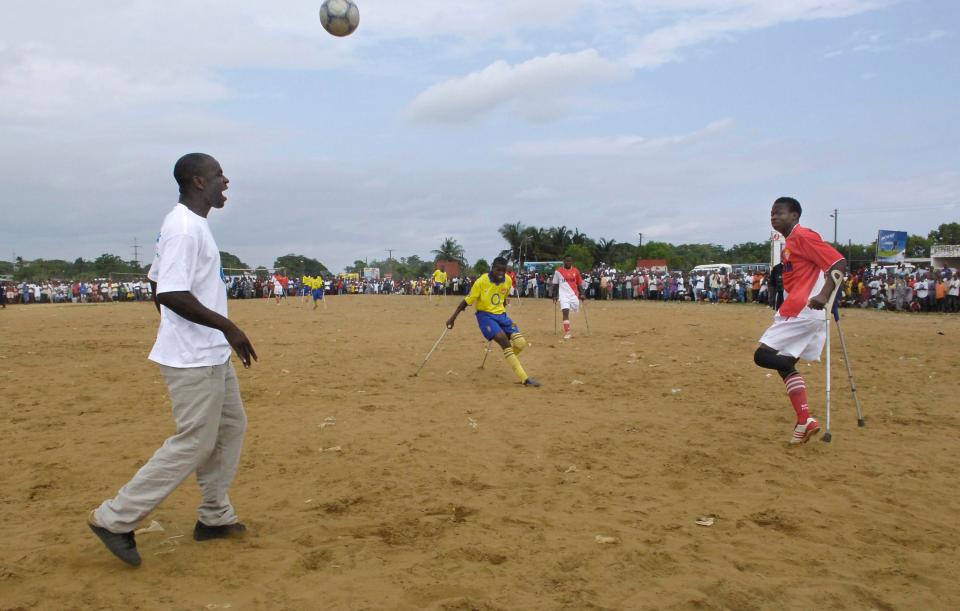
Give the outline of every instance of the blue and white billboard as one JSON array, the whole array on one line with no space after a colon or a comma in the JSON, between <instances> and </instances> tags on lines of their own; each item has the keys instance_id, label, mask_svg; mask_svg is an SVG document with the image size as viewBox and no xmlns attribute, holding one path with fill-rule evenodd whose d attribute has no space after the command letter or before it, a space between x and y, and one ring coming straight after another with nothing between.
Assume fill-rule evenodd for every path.
<instances>
[{"instance_id":1,"label":"blue and white billboard","mask_svg":"<svg viewBox=\"0 0 960 611\"><path fill-rule=\"evenodd\" d=\"M877 244L877 261L884 263L898 263L904 261L907 245L908 233L901 231L879 230Z\"/></svg>"}]
</instances>

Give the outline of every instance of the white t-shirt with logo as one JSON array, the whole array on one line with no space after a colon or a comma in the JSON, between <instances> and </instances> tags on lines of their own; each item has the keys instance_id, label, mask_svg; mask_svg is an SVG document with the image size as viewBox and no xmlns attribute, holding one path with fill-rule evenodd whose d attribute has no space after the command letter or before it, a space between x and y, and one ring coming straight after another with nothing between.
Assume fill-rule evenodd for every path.
<instances>
[{"instance_id":1,"label":"white t-shirt with logo","mask_svg":"<svg viewBox=\"0 0 960 611\"><path fill-rule=\"evenodd\" d=\"M157 294L171 292L188 291L205 307L223 316L227 317L227 300L226 285L223 279L219 251L206 219L196 214L180 203L164 219L156 246L155 257L147 277L157 283ZM150 360L166 366L181 368L221 365L231 357L231 347L221 331L188 321L162 305L160 324L156 341L149 356Z\"/></svg>"}]
</instances>

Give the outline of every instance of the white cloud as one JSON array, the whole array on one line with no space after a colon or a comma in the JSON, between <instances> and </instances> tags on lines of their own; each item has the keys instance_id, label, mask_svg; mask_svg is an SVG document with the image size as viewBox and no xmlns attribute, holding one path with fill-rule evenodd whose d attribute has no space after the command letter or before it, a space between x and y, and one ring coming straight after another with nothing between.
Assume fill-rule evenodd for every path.
<instances>
[{"instance_id":1,"label":"white cloud","mask_svg":"<svg viewBox=\"0 0 960 611\"><path fill-rule=\"evenodd\" d=\"M909 44L924 44L934 42L944 38L948 35L946 31L937 29L924 33L911 35L906 38L905 42Z\"/></svg>"},{"instance_id":2,"label":"white cloud","mask_svg":"<svg viewBox=\"0 0 960 611\"><path fill-rule=\"evenodd\" d=\"M26 46L14 48L0 48L0 118L45 118L121 109L145 103L158 103L208 101L223 99L229 95L227 89L212 78L205 78L198 74L163 71L152 71L148 74L141 71L126 70L116 65L55 56L44 49Z\"/></svg>"},{"instance_id":3,"label":"white cloud","mask_svg":"<svg viewBox=\"0 0 960 611\"><path fill-rule=\"evenodd\" d=\"M434 85L417 96L406 109L406 115L410 120L420 123L462 123L476 119L503 107L508 107L526 116L533 118L550 115L565 104L571 95L590 85L615 79L625 74L621 68L601 57L595 49L588 49L577 53L565 54L555 53L513 65L503 61L498 61L481 70Z\"/></svg>"},{"instance_id":4,"label":"white cloud","mask_svg":"<svg viewBox=\"0 0 960 611\"><path fill-rule=\"evenodd\" d=\"M534 202L545 201L555 199L562 194L554 189L543 186L537 186L524 189L514 194L514 199Z\"/></svg>"},{"instance_id":5,"label":"white cloud","mask_svg":"<svg viewBox=\"0 0 960 611\"><path fill-rule=\"evenodd\" d=\"M678 3L661 2L662 8L673 7L682 10L694 10L698 12L676 24L658 29L644 36L624 60L635 68L655 67L681 58L680 51L685 48L728 37L732 35L798 21L846 17L872 10L889 3L885 0L691 0Z\"/></svg>"},{"instance_id":6,"label":"white cloud","mask_svg":"<svg viewBox=\"0 0 960 611\"><path fill-rule=\"evenodd\" d=\"M534 157L569 157L622 156L651 150L704 138L731 129L734 121L727 119L722 119L711 123L703 129L689 134L652 138L636 135L622 135L518 142L508 147L507 152L512 155Z\"/></svg>"}]
</instances>

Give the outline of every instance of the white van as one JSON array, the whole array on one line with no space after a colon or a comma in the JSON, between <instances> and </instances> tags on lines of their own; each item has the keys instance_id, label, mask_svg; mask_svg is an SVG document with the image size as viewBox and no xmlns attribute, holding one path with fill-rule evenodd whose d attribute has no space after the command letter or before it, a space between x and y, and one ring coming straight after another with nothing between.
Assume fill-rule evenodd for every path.
<instances>
[{"instance_id":1,"label":"white van","mask_svg":"<svg viewBox=\"0 0 960 611\"><path fill-rule=\"evenodd\" d=\"M730 275L732 272L732 265L728 264L708 264L704 265L699 265L693 268L690 273L695 274L703 272L718 272L723 275Z\"/></svg>"}]
</instances>

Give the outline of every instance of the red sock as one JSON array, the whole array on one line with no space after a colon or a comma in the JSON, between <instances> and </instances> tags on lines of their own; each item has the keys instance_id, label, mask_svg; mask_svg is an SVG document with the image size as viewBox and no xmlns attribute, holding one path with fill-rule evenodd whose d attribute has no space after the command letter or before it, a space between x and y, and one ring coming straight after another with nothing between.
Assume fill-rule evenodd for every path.
<instances>
[{"instance_id":1,"label":"red sock","mask_svg":"<svg viewBox=\"0 0 960 611\"><path fill-rule=\"evenodd\" d=\"M797 424L804 424L810 416L805 382L798 372L787 377L784 381L786 386L787 392L797 416Z\"/></svg>"},{"instance_id":2,"label":"red sock","mask_svg":"<svg viewBox=\"0 0 960 611\"><path fill-rule=\"evenodd\" d=\"M570 333L571 329L571 323L569 320L565 320L564 322L563 320L563 329L565 333Z\"/></svg>"}]
</instances>

